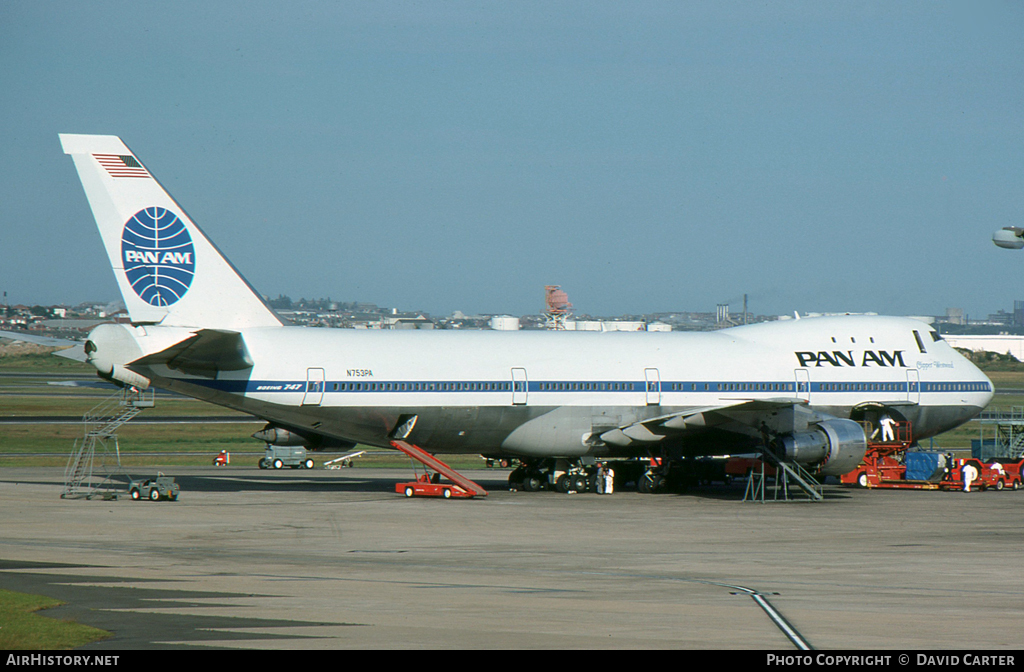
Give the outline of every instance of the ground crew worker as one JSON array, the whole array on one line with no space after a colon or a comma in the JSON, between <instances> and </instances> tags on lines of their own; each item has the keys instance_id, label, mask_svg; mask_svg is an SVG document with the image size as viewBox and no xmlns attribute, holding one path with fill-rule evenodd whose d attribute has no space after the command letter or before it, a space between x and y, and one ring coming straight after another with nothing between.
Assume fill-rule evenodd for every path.
<instances>
[{"instance_id":1,"label":"ground crew worker","mask_svg":"<svg viewBox=\"0 0 1024 672\"><path fill-rule=\"evenodd\" d=\"M889 415L883 415L879 422L882 428L882 443L895 441L893 428L896 423Z\"/></svg>"},{"instance_id":2,"label":"ground crew worker","mask_svg":"<svg viewBox=\"0 0 1024 672\"><path fill-rule=\"evenodd\" d=\"M607 470L605 464L601 462L597 474L596 485L598 494L608 494L606 489L607 485Z\"/></svg>"},{"instance_id":3,"label":"ground crew worker","mask_svg":"<svg viewBox=\"0 0 1024 672\"><path fill-rule=\"evenodd\" d=\"M604 470L604 490L605 494L613 494L614 488L614 471L609 466L605 465Z\"/></svg>"},{"instance_id":4,"label":"ground crew worker","mask_svg":"<svg viewBox=\"0 0 1024 672\"><path fill-rule=\"evenodd\" d=\"M962 473L964 481L964 492L970 492L971 483L978 478L978 469L971 463L967 463L962 466Z\"/></svg>"}]
</instances>

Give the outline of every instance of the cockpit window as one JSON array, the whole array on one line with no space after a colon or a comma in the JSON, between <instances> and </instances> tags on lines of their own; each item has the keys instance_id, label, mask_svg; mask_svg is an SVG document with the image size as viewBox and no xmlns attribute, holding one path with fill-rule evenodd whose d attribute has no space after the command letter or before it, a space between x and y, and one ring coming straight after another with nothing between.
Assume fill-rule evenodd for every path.
<instances>
[{"instance_id":1,"label":"cockpit window","mask_svg":"<svg viewBox=\"0 0 1024 672\"><path fill-rule=\"evenodd\" d=\"M918 331L917 330L913 330L914 337L920 352L926 354L926 350L923 342Z\"/></svg>"},{"instance_id":2,"label":"cockpit window","mask_svg":"<svg viewBox=\"0 0 1024 672\"><path fill-rule=\"evenodd\" d=\"M936 331L932 331L930 332L933 342L935 342L943 340L942 336L937 332Z\"/></svg>"}]
</instances>

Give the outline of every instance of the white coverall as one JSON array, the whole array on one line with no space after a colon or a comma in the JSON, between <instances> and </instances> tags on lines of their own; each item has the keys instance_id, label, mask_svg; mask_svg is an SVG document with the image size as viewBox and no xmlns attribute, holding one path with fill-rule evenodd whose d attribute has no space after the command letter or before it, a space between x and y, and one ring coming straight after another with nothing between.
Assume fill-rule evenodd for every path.
<instances>
[{"instance_id":1,"label":"white coverall","mask_svg":"<svg viewBox=\"0 0 1024 672\"><path fill-rule=\"evenodd\" d=\"M879 422L882 428L882 441L887 442L894 441L894 432L893 428L896 422L891 417L887 416L883 416Z\"/></svg>"},{"instance_id":2,"label":"white coverall","mask_svg":"<svg viewBox=\"0 0 1024 672\"><path fill-rule=\"evenodd\" d=\"M970 487L972 482L978 478L978 469L971 464L968 464L962 467L962 473L964 481L964 492L970 492Z\"/></svg>"}]
</instances>

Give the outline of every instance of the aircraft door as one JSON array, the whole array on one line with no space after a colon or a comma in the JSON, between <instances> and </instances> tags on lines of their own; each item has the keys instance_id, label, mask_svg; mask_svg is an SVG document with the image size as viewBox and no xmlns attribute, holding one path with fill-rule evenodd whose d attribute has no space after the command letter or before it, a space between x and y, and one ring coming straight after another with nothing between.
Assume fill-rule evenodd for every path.
<instances>
[{"instance_id":1,"label":"aircraft door","mask_svg":"<svg viewBox=\"0 0 1024 672\"><path fill-rule=\"evenodd\" d=\"M811 387L809 377L809 371L806 369L795 369L796 393L797 398L810 402L810 391Z\"/></svg>"},{"instance_id":2,"label":"aircraft door","mask_svg":"<svg viewBox=\"0 0 1024 672\"><path fill-rule=\"evenodd\" d=\"M655 368L645 368L646 388L646 405L659 405L661 402L661 386L659 370Z\"/></svg>"},{"instance_id":3,"label":"aircraft door","mask_svg":"<svg viewBox=\"0 0 1024 672\"><path fill-rule=\"evenodd\" d=\"M917 369L908 369L907 372L908 388L907 386L908 394L907 400L911 403L918 404L920 403L920 386L919 373Z\"/></svg>"},{"instance_id":4,"label":"aircraft door","mask_svg":"<svg viewBox=\"0 0 1024 672\"><path fill-rule=\"evenodd\" d=\"M325 385L325 373L323 368L307 368L307 376L304 395L301 405L306 406L319 406L322 401Z\"/></svg>"},{"instance_id":5,"label":"aircraft door","mask_svg":"<svg viewBox=\"0 0 1024 672\"><path fill-rule=\"evenodd\" d=\"M512 401L513 405L525 405L527 402L527 396L528 386L527 373L525 368L512 368Z\"/></svg>"}]
</instances>

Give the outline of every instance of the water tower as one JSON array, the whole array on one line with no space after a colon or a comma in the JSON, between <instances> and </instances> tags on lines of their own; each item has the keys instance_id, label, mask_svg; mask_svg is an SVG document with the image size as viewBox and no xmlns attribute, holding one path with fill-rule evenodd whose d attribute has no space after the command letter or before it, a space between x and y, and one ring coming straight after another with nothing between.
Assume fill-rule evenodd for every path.
<instances>
[{"instance_id":1,"label":"water tower","mask_svg":"<svg viewBox=\"0 0 1024 672\"><path fill-rule=\"evenodd\" d=\"M568 300L567 293L561 290L560 286L545 286L545 293L546 307L544 313L546 319L545 328L553 330L566 330L566 319L571 315L572 305Z\"/></svg>"}]
</instances>

